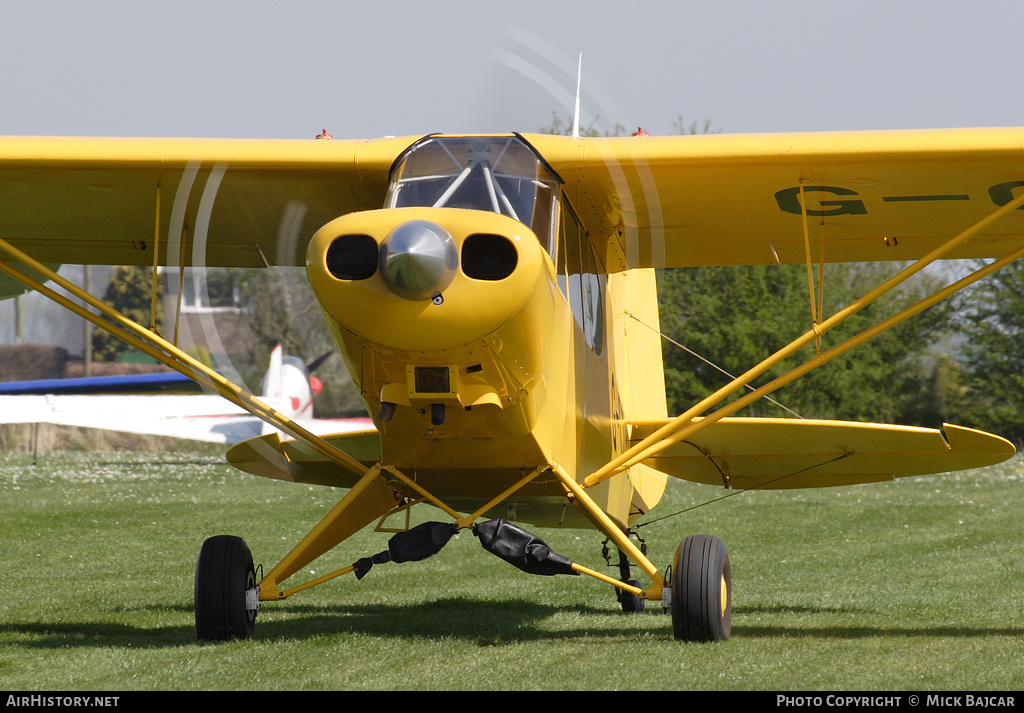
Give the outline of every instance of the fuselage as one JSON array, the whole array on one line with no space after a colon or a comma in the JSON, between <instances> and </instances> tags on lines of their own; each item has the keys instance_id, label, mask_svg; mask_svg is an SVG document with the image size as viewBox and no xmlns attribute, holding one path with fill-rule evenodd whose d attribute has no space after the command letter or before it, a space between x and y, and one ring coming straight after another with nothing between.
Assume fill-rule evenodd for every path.
<instances>
[{"instance_id":1,"label":"fuselage","mask_svg":"<svg viewBox=\"0 0 1024 713\"><path fill-rule=\"evenodd\" d=\"M665 410L660 352L648 343L632 350L646 363L630 365L623 304L640 292L657 312L651 271L606 274L557 179L521 138L505 137L430 137L414 145L396 164L386 205L379 210L347 214L321 227L309 245L307 264L309 278L352 377L380 433L382 462L414 476L424 487L457 509L473 510L538 467L553 462L581 479L626 447L633 389L643 383L646 418ZM585 525L554 478L541 478L524 487L489 515L547 525ZM640 466L600 484L591 495L623 527L657 501L665 480ZM633 372L639 367L649 371L640 381Z\"/></svg>"}]
</instances>

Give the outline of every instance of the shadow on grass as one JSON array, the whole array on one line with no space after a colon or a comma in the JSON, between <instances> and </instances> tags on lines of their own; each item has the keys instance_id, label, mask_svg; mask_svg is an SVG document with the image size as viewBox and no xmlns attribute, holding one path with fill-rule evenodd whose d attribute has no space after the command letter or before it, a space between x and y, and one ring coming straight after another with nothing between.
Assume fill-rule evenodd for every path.
<instances>
[{"instance_id":1,"label":"shadow on grass","mask_svg":"<svg viewBox=\"0 0 1024 713\"><path fill-rule=\"evenodd\" d=\"M440 639L456 638L486 646L526 641L571 639L579 637L615 637L633 634L639 629L632 618L616 610L575 605L554 606L521 599L490 601L454 597L408 605L366 604L323 607L292 606L283 608L257 628L257 636L269 638L296 638L326 634L353 634L370 637ZM545 627L539 623L566 614L572 619Z\"/></svg>"},{"instance_id":2,"label":"shadow on grass","mask_svg":"<svg viewBox=\"0 0 1024 713\"><path fill-rule=\"evenodd\" d=\"M257 625L254 641L299 640L332 635L351 635L399 639L461 639L482 646L497 646L520 642L634 637L640 634L671 640L671 618L657 610L629 616L615 610L575 606L552 606L522 599L497 602L458 598L448 598L408 605L339 605L326 607L276 604L266 607ZM150 627L119 623L42 622L0 623L0 635L9 645L47 648L129 647L137 649L170 648L197 644L192 625ZM732 638L809 638L850 640L876 638L977 638L1024 635L1023 628L885 627L868 626L804 627L798 626L748 626L734 624ZM561 614L573 618L545 627L539 623ZM162 610L191 614L191 606L162 607ZM822 612L818 609L798 608L802 611ZM756 607L746 613L764 612ZM743 609L734 613L742 617Z\"/></svg>"},{"instance_id":3,"label":"shadow on grass","mask_svg":"<svg viewBox=\"0 0 1024 713\"><path fill-rule=\"evenodd\" d=\"M350 634L385 638L462 639L486 646L533 640L559 640L580 637L616 637L635 634L639 628L631 624L631 618L615 610L572 606L550 606L524 600L493 602L460 598L450 598L409 605L340 605L323 607L274 603L265 607L258 620L254 640L300 639L339 634ZM107 647L160 648L196 644L196 635L192 625L151 627L109 622L8 622L0 624L0 637L15 645L43 648ZM544 630L537 623L561 613L594 618L591 622L581 620L578 627ZM134 610L141 615L161 610L192 614L191 606L172 606ZM608 624L608 617L621 617L621 624Z\"/></svg>"}]
</instances>

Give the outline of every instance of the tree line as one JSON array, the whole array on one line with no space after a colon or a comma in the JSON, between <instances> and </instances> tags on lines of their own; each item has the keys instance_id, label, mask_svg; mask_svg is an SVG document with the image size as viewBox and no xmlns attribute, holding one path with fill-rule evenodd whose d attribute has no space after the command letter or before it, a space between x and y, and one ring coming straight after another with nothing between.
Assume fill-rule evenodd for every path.
<instances>
[{"instance_id":1,"label":"tree line","mask_svg":"<svg viewBox=\"0 0 1024 713\"><path fill-rule=\"evenodd\" d=\"M1016 263L845 353L771 395L777 403L762 399L741 412L746 415L844 419L940 427L945 421L992 431L1019 443L1024 442L1024 361L1019 348L1024 322L1024 264ZM670 412L680 412L729 381L722 371L738 376L812 327L806 269L803 265L666 269L660 281L661 326ZM823 336L822 352L914 303L948 283L940 275L925 273L884 296ZM829 264L824 271L824 316L836 313L898 270L902 265L889 263ZM811 344L755 382L756 387L813 357L816 348Z\"/></svg>"}]
</instances>

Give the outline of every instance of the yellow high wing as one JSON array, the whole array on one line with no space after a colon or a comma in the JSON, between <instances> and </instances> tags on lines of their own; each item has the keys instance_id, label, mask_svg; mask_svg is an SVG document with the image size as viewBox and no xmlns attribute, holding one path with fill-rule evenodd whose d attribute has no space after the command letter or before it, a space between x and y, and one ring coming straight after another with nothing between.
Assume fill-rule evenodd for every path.
<instances>
[{"instance_id":1,"label":"yellow high wing","mask_svg":"<svg viewBox=\"0 0 1024 713\"><path fill-rule=\"evenodd\" d=\"M524 135L565 182L566 192L603 256L607 271L638 267L683 267L804 262L806 256L802 222L808 222L815 261L823 241L825 261L914 260L1019 193L1024 182L1024 128L913 131L601 138ZM357 141L201 139L0 137L0 235L38 260L74 264L151 264L157 218L162 242L176 226L205 231L206 264L235 266L302 265L308 235L327 221L355 210L380 208L393 162L415 137ZM1018 215L980 234L946 258L1003 255L1024 237L1024 216ZM158 245L160 264L178 264Z\"/></svg>"},{"instance_id":2,"label":"yellow high wing","mask_svg":"<svg viewBox=\"0 0 1024 713\"><path fill-rule=\"evenodd\" d=\"M329 220L353 211L381 207L392 162L413 139L394 139L370 141L5 137L0 142L0 237L43 263L263 267L275 265L303 266L308 240L314 231Z\"/></svg>"},{"instance_id":3,"label":"yellow high wing","mask_svg":"<svg viewBox=\"0 0 1024 713\"><path fill-rule=\"evenodd\" d=\"M595 239L602 240L609 267L683 267L805 262L804 206L815 260L823 241L825 262L915 260L1021 192L1024 179L1023 128L941 130L744 135L568 139L543 135L525 136L566 182L566 188ZM947 257L991 257L1004 254L1024 237L1024 217L1017 216L976 237Z\"/></svg>"}]
</instances>

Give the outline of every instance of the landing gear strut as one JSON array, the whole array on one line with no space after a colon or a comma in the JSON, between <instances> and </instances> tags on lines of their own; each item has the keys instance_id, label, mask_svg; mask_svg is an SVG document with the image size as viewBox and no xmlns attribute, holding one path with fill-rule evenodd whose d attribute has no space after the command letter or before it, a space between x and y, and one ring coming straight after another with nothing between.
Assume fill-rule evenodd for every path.
<instances>
[{"instance_id":1,"label":"landing gear strut","mask_svg":"<svg viewBox=\"0 0 1024 713\"><path fill-rule=\"evenodd\" d=\"M636 613L644 610L646 600L642 597L629 591L616 587L615 589L617 598L624 613ZM627 584L638 588L643 589L641 583L637 580L630 578L631 570L629 561L625 553L619 550L619 571L621 580Z\"/></svg>"}]
</instances>

